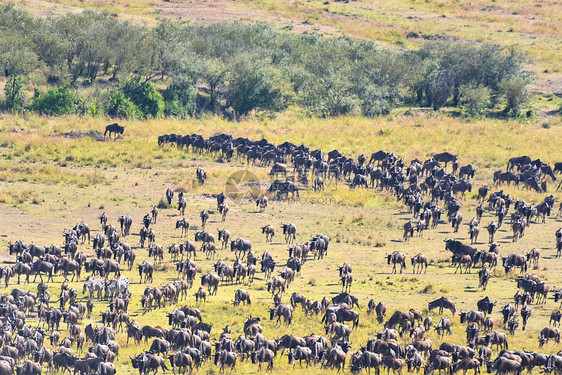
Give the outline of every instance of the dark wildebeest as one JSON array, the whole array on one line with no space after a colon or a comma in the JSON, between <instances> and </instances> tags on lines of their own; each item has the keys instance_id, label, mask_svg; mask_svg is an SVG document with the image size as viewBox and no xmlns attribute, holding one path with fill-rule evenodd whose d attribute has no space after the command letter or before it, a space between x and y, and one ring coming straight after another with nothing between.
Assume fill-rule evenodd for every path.
<instances>
[{"instance_id":1,"label":"dark wildebeest","mask_svg":"<svg viewBox=\"0 0 562 375\"><path fill-rule=\"evenodd\" d=\"M443 240L446 244L446 250L450 251L454 254L467 255L474 259L475 254L477 253L477 249L471 246L462 244L460 241L449 239Z\"/></svg>"},{"instance_id":2,"label":"dark wildebeest","mask_svg":"<svg viewBox=\"0 0 562 375\"><path fill-rule=\"evenodd\" d=\"M386 307L384 303L382 302L380 302L376 305L375 310L377 317L377 321L380 323L382 323L386 314Z\"/></svg>"},{"instance_id":3,"label":"dark wildebeest","mask_svg":"<svg viewBox=\"0 0 562 375\"><path fill-rule=\"evenodd\" d=\"M201 210L200 216L202 223L202 229L205 230L205 225L209 217L209 214L207 210L203 210L202 212Z\"/></svg>"},{"instance_id":4,"label":"dark wildebeest","mask_svg":"<svg viewBox=\"0 0 562 375\"><path fill-rule=\"evenodd\" d=\"M514 167L532 163L531 162L531 158L528 156L521 156L517 157L514 157L508 160L506 171L511 171Z\"/></svg>"},{"instance_id":5,"label":"dark wildebeest","mask_svg":"<svg viewBox=\"0 0 562 375\"><path fill-rule=\"evenodd\" d=\"M457 155L452 154L448 152L444 152L442 153L434 154L433 159L438 162L443 163L444 163L446 168L448 163L451 162L455 162L457 159Z\"/></svg>"},{"instance_id":6,"label":"dark wildebeest","mask_svg":"<svg viewBox=\"0 0 562 375\"><path fill-rule=\"evenodd\" d=\"M202 168L203 167L198 166L196 170L196 176L198 181L200 185L203 185L205 182L207 177L207 173L206 169Z\"/></svg>"},{"instance_id":7,"label":"dark wildebeest","mask_svg":"<svg viewBox=\"0 0 562 375\"><path fill-rule=\"evenodd\" d=\"M181 235L183 238L184 234L187 236L190 224L188 220L184 218L180 219L182 220L177 220L176 223L176 229L181 228Z\"/></svg>"},{"instance_id":8,"label":"dark wildebeest","mask_svg":"<svg viewBox=\"0 0 562 375\"><path fill-rule=\"evenodd\" d=\"M296 226L290 222L286 224L282 224L283 233L285 236L286 243L292 243L295 239L296 241Z\"/></svg>"},{"instance_id":9,"label":"dark wildebeest","mask_svg":"<svg viewBox=\"0 0 562 375\"><path fill-rule=\"evenodd\" d=\"M411 220L407 222L406 222L403 227L404 231L403 238L404 241L408 241L411 236L412 238L414 231L414 225L412 221Z\"/></svg>"},{"instance_id":10,"label":"dark wildebeest","mask_svg":"<svg viewBox=\"0 0 562 375\"><path fill-rule=\"evenodd\" d=\"M267 225L261 228L263 233L261 234L265 234L266 236L266 242L270 242L272 241L272 237L275 235L275 231L273 226L271 225Z\"/></svg>"},{"instance_id":11,"label":"dark wildebeest","mask_svg":"<svg viewBox=\"0 0 562 375\"><path fill-rule=\"evenodd\" d=\"M483 186L478 189L478 198L483 201L487 195L489 190L488 186Z\"/></svg>"},{"instance_id":12,"label":"dark wildebeest","mask_svg":"<svg viewBox=\"0 0 562 375\"><path fill-rule=\"evenodd\" d=\"M486 228L488 230L489 236L489 242L490 244L494 242L494 236L498 229L498 224L493 221L491 222L490 222Z\"/></svg>"},{"instance_id":13,"label":"dark wildebeest","mask_svg":"<svg viewBox=\"0 0 562 375\"><path fill-rule=\"evenodd\" d=\"M482 299L478 301L477 302L477 306L478 310L483 312L485 314L491 314L494 306L497 304L497 301L493 302L487 296Z\"/></svg>"},{"instance_id":14,"label":"dark wildebeest","mask_svg":"<svg viewBox=\"0 0 562 375\"><path fill-rule=\"evenodd\" d=\"M467 165L459 168L459 178L461 179L465 177L467 177L467 179L472 178L474 178L475 170L473 166L471 165Z\"/></svg>"},{"instance_id":15,"label":"dark wildebeest","mask_svg":"<svg viewBox=\"0 0 562 375\"><path fill-rule=\"evenodd\" d=\"M171 188L167 188L166 193L165 195L169 206L170 205L171 205L172 200L174 195L174 192Z\"/></svg>"},{"instance_id":16,"label":"dark wildebeest","mask_svg":"<svg viewBox=\"0 0 562 375\"><path fill-rule=\"evenodd\" d=\"M423 268L425 274L427 270L427 265L428 261L426 256L420 253L415 256L410 258L412 259L411 260L413 268L413 273L416 273L416 269L417 267L420 274L421 274Z\"/></svg>"},{"instance_id":17,"label":"dark wildebeest","mask_svg":"<svg viewBox=\"0 0 562 375\"><path fill-rule=\"evenodd\" d=\"M550 327L545 327L541 332L539 339L539 346L542 346L541 347L546 343L547 343L549 339L553 339L557 342L555 343L560 343L560 331L558 328Z\"/></svg>"},{"instance_id":18,"label":"dark wildebeest","mask_svg":"<svg viewBox=\"0 0 562 375\"><path fill-rule=\"evenodd\" d=\"M396 264L400 264L400 274L406 267L406 260L405 262L406 257L405 254L401 253L397 251L395 251L392 253L387 255L387 264L393 264L393 268L391 273L395 273L397 272L396 268Z\"/></svg>"},{"instance_id":19,"label":"dark wildebeest","mask_svg":"<svg viewBox=\"0 0 562 375\"><path fill-rule=\"evenodd\" d=\"M106 136L109 132L109 136L111 139L111 134L113 133L115 137L113 138L115 139L121 136L124 132L125 127L121 126L117 123L112 123L114 124L107 125L105 129L104 136L104 141Z\"/></svg>"},{"instance_id":20,"label":"dark wildebeest","mask_svg":"<svg viewBox=\"0 0 562 375\"><path fill-rule=\"evenodd\" d=\"M221 229L223 230L217 229L218 233L218 240L222 242L222 246L221 249L226 249L227 247L228 242L230 238L230 231L229 231L226 229Z\"/></svg>"}]
</instances>

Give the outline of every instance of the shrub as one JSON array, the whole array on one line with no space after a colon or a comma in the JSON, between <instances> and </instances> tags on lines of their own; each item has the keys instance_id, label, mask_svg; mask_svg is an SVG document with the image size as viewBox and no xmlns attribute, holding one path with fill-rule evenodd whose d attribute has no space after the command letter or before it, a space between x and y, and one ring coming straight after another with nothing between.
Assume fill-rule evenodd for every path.
<instances>
[{"instance_id":1,"label":"shrub","mask_svg":"<svg viewBox=\"0 0 562 375\"><path fill-rule=\"evenodd\" d=\"M57 88L53 88L42 94L37 91L33 104L33 109L44 115L64 115L72 113L75 96L70 90L69 85L67 85Z\"/></svg>"},{"instance_id":2,"label":"shrub","mask_svg":"<svg viewBox=\"0 0 562 375\"><path fill-rule=\"evenodd\" d=\"M105 113L114 118L132 118L137 117L138 111L137 107L122 93L118 91L114 90L109 94L106 100L105 105Z\"/></svg>"},{"instance_id":3,"label":"shrub","mask_svg":"<svg viewBox=\"0 0 562 375\"><path fill-rule=\"evenodd\" d=\"M141 82L139 77L137 77L132 79L124 86L123 91L126 97L130 99L132 103L134 103L143 117L151 117L156 118L161 116L165 107L164 100L162 96L151 83L147 81Z\"/></svg>"}]
</instances>

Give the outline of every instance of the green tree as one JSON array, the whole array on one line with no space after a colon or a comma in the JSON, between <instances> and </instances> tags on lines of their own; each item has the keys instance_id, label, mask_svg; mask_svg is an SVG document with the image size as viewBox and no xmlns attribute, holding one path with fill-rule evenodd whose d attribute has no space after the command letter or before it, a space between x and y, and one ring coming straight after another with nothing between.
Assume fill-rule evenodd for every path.
<instances>
[{"instance_id":1,"label":"green tree","mask_svg":"<svg viewBox=\"0 0 562 375\"><path fill-rule=\"evenodd\" d=\"M20 75L10 77L6 83L4 90L6 98L6 108L12 111L17 112L23 110L27 102L27 97L24 91L24 86L26 81L25 76Z\"/></svg>"},{"instance_id":2,"label":"green tree","mask_svg":"<svg viewBox=\"0 0 562 375\"><path fill-rule=\"evenodd\" d=\"M246 115L254 109L278 111L287 107L290 95L279 71L269 64L260 59L253 58L249 56L244 56L233 64L227 87L226 98L228 105L233 108L237 116L242 116Z\"/></svg>"}]
</instances>

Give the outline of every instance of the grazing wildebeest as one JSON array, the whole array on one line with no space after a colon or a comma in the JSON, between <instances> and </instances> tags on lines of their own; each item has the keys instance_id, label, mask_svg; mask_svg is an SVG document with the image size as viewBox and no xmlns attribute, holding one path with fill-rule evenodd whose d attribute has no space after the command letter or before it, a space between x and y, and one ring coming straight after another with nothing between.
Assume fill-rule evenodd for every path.
<instances>
[{"instance_id":1,"label":"grazing wildebeest","mask_svg":"<svg viewBox=\"0 0 562 375\"><path fill-rule=\"evenodd\" d=\"M435 328L436 332L437 330L438 335L443 336L445 332L448 332L448 334L452 334L450 327L451 327L451 323L449 319L442 317L441 318Z\"/></svg>"},{"instance_id":2,"label":"grazing wildebeest","mask_svg":"<svg viewBox=\"0 0 562 375\"><path fill-rule=\"evenodd\" d=\"M239 290L236 290L234 299L233 304L237 307L242 301L246 306L246 302L249 306L251 303L250 294L248 291L241 289L237 289Z\"/></svg>"},{"instance_id":3,"label":"grazing wildebeest","mask_svg":"<svg viewBox=\"0 0 562 375\"><path fill-rule=\"evenodd\" d=\"M443 309L449 309L454 316L456 311L455 307L455 303L453 301L446 297L442 297L438 299L430 302L429 301L428 307L429 311L430 311L436 308L439 308L439 314L443 314Z\"/></svg>"},{"instance_id":4,"label":"grazing wildebeest","mask_svg":"<svg viewBox=\"0 0 562 375\"><path fill-rule=\"evenodd\" d=\"M117 123L112 123L114 124L107 125L105 129L104 136L104 141L106 136L109 132L109 136L111 139L111 135L113 132L114 136L114 139L116 139L122 135L123 135L125 127L121 126Z\"/></svg>"},{"instance_id":5,"label":"grazing wildebeest","mask_svg":"<svg viewBox=\"0 0 562 375\"><path fill-rule=\"evenodd\" d=\"M397 251L395 251L392 253L387 255L387 264L393 264L393 268L391 273L395 273L397 272L396 268L396 264L400 264L400 274L406 267L406 255Z\"/></svg>"},{"instance_id":6,"label":"grazing wildebeest","mask_svg":"<svg viewBox=\"0 0 562 375\"><path fill-rule=\"evenodd\" d=\"M539 346L543 347L542 346L547 343L549 339L554 339L558 345L560 342L560 331L558 328L550 327L546 327L542 329L539 339Z\"/></svg>"}]
</instances>

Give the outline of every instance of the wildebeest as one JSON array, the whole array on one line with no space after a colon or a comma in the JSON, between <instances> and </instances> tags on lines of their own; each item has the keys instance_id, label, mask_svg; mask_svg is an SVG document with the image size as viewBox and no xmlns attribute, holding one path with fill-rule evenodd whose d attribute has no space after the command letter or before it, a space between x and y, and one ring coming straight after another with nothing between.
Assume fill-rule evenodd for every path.
<instances>
[{"instance_id":1,"label":"wildebeest","mask_svg":"<svg viewBox=\"0 0 562 375\"><path fill-rule=\"evenodd\" d=\"M117 123L112 123L114 124L107 125L105 128L104 137L104 141L106 136L109 132L109 136L111 139L111 135L113 132L114 136L114 139L116 139L122 135L123 135L125 127L120 125Z\"/></svg>"},{"instance_id":2,"label":"wildebeest","mask_svg":"<svg viewBox=\"0 0 562 375\"><path fill-rule=\"evenodd\" d=\"M176 223L176 229L181 228L181 234L182 238L185 234L187 236L190 224L189 221L184 218L180 219L182 220L177 220Z\"/></svg>"},{"instance_id":3,"label":"wildebeest","mask_svg":"<svg viewBox=\"0 0 562 375\"><path fill-rule=\"evenodd\" d=\"M543 347L542 346L547 343L549 339L554 339L557 344L561 343L560 342L560 331L558 328L550 327L546 327L544 328L543 328L540 334L539 341L539 346Z\"/></svg>"},{"instance_id":4,"label":"wildebeest","mask_svg":"<svg viewBox=\"0 0 562 375\"><path fill-rule=\"evenodd\" d=\"M261 227L262 231L263 232L261 233L266 235L266 242L271 242L273 237L275 234L275 230L273 226L271 225L267 225L263 227Z\"/></svg>"},{"instance_id":5,"label":"wildebeest","mask_svg":"<svg viewBox=\"0 0 562 375\"><path fill-rule=\"evenodd\" d=\"M461 242L456 240L448 239L447 239L443 241L447 244L446 245L445 249L450 251L454 254L467 255L474 259L474 257L477 251L477 249L468 245L461 244L463 243Z\"/></svg>"},{"instance_id":6,"label":"wildebeest","mask_svg":"<svg viewBox=\"0 0 562 375\"><path fill-rule=\"evenodd\" d=\"M128 214L124 214L118 218L119 224L120 222L121 232L124 238L130 234L130 230L132 223L132 219L130 215Z\"/></svg>"},{"instance_id":7,"label":"wildebeest","mask_svg":"<svg viewBox=\"0 0 562 375\"><path fill-rule=\"evenodd\" d=\"M207 287L208 290L210 295L216 295L218 286L220 281L220 276L216 274L208 273L206 275L202 276L201 281L201 285L205 287Z\"/></svg>"},{"instance_id":8,"label":"wildebeest","mask_svg":"<svg viewBox=\"0 0 562 375\"><path fill-rule=\"evenodd\" d=\"M293 224L289 222L290 223L282 224L283 233L285 236L285 240L287 244L293 243L296 239L296 226Z\"/></svg>"},{"instance_id":9,"label":"wildebeest","mask_svg":"<svg viewBox=\"0 0 562 375\"><path fill-rule=\"evenodd\" d=\"M416 256L412 257L411 256L411 261L413 268L413 273L416 273L416 268L418 268L418 272L421 274L423 268L425 274L426 274L428 261L426 256L420 253L419 252Z\"/></svg>"},{"instance_id":10,"label":"wildebeest","mask_svg":"<svg viewBox=\"0 0 562 375\"><path fill-rule=\"evenodd\" d=\"M265 195L261 195L256 201L256 206L258 206L259 207L261 211L264 211L268 204L268 199Z\"/></svg>"},{"instance_id":11,"label":"wildebeest","mask_svg":"<svg viewBox=\"0 0 562 375\"><path fill-rule=\"evenodd\" d=\"M454 316L456 311L455 307L455 303L453 301L446 297L442 297L438 299L430 302L429 301L428 308L430 311L436 308L439 308L439 314L443 314L443 309L449 309Z\"/></svg>"},{"instance_id":12,"label":"wildebeest","mask_svg":"<svg viewBox=\"0 0 562 375\"><path fill-rule=\"evenodd\" d=\"M396 264L400 264L400 274L406 267L406 255L397 251L395 251L392 253L387 255L387 264L391 264L392 262L393 268L391 272L391 273L395 273L397 272L396 268Z\"/></svg>"},{"instance_id":13,"label":"wildebeest","mask_svg":"<svg viewBox=\"0 0 562 375\"><path fill-rule=\"evenodd\" d=\"M404 241L408 241L410 237L412 237L414 233L414 225L412 221L411 220L407 222L406 222L403 227L404 231L403 238Z\"/></svg>"},{"instance_id":14,"label":"wildebeest","mask_svg":"<svg viewBox=\"0 0 562 375\"><path fill-rule=\"evenodd\" d=\"M196 170L196 176L198 181L200 185L203 185L205 182L207 177L207 173L206 169L202 168L203 167L198 166Z\"/></svg>"},{"instance_id":15,"label":"wildebeest","mask_svg":"<svg viewBox=\"0 0 562 375\"><path fill-rule=\"evenodd\" d=\"M457 160L457 155L452 154L448 152L444 152L442 153L434 154L433 159L436 161L441 163L445 163L445 169L449 162L453 162Z\"/></svg>"},{"instance_id":16,"label":"wildebeest","mask_svg":"<svg viewBox=\"0 0 562 375\"><path fill-rule=\"evenodd\" d=\"M174 195L174 191L171 188L167 188L165 195L169 206L170 205L171 205L172 200Z\"/></svg>"}]
</instances>

